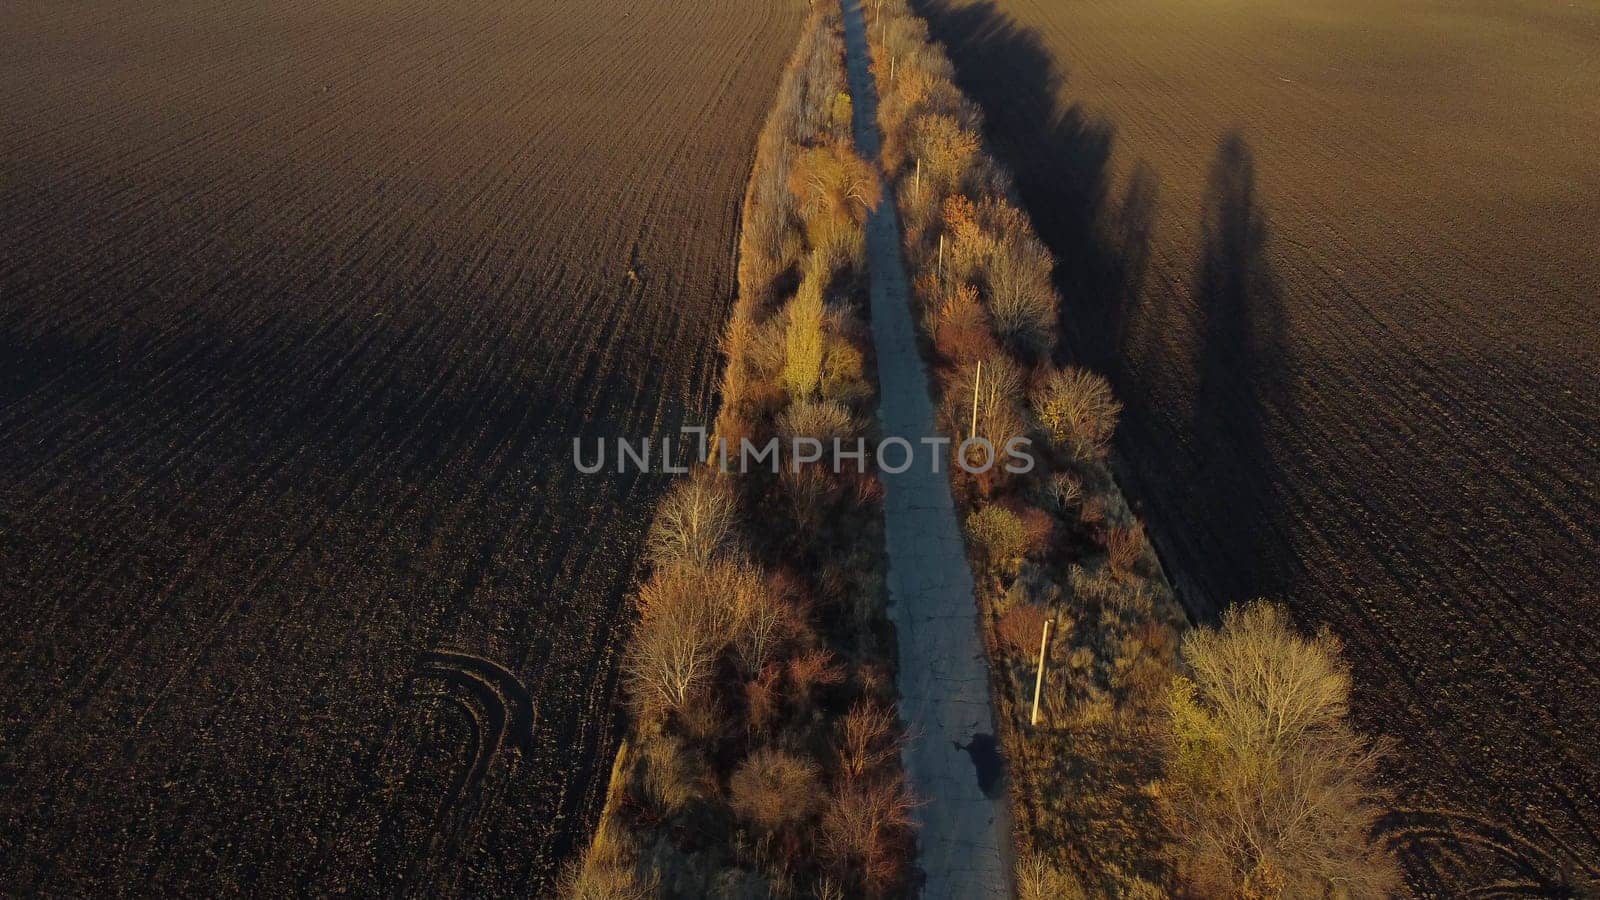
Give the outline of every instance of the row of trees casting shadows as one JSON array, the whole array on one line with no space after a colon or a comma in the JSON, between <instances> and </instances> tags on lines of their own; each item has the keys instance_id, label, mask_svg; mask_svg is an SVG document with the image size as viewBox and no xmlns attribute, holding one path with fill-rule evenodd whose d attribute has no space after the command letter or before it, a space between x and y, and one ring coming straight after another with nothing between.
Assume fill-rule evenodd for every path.
<instances>
[{"instance_id":1,"label":"row of trees casting shadows","mask_svg":"<svg viewBox=\"0 0 1600 900\"><path fill-rule=\"evenodd\" d=\"M1118 439L1126 459L1171 442L1174 434L1157 430L1147 373L1186 366L1188 408L1174 413L1186 451L1162 457L1160 485L1141 472L1122 472L1132 496L1169 525L1160 542L1177 569L1170 573L1192 615L1210 617L1231 602L1283 592L1298 581L1294 554L1283 537L1289 519L1275 498L1280 475L1268 442L1270 417L1292 422L1295 411L1284 373L1290 361L1278 280L1266 255L1269 227L1257 192L1253 154L1238 130L1224 135L1214 152L1201 204L1201 245L1192 284L1193 309L1173 310L1171 290L1144 290L1160 194L1156 172L1140 161L1116 197L1109 168L1115 128L1076 105L1062 109L1059 100L1065 80L1052 53L1032 30L1020 26L990 0L968 4L925 0L920 4L935 38L947 46L962 89L985 110L991 145L1015 177L1021 201L1057 259L1056 280L1063 297L1061 354L1108 375L1127 409ZM1195 335L1186 359L1161 343L1176 327ZM1196 531L1211 522L1210 540Z\"/></svg>"},{"instance_id":2,"label":"row of trees casting shadows","mask_svg":"<svg viewBox=\"0 0 1600 900\"><path fill-rule=\"evenodd\" d=\"M1159 196L1157 173L1141 160L1114 197L1110 167L1115 128L1077 105L1060 107L1065 78L1038 34L1017 24L991 0L913 0L951 56L960 88L985 110L991 148L1013 173L1021 202L1056 259L1055 277L1062 296L1062 353L1111 377L1126 410L1117 439L1127 465L1118 473L1134 502L1147 507L1171 577L1192 618L1213 621L1230 604L1260 596L1286 596L1305 579L1287 535L1292 518L1278 497L1283 476L1270 444L1272 434L1296 427L1300 413L1289 388L1290 354L1280 281L1267 256L1269 227L1257 189L1253 153L1237 129L1223 135L1213 153L1200 207L1201 242L1190 286L1191 308L1172 309L1173 290L1146 288ZM1420 831L1409 824L1418 814L1397 809L1378 828L1402 845L1414 837L1449 855L1468 858L1479 844L1494 847L1516 877L1560 893L1563 866L1493 824L1465 818ZM1154 371L1187 387L1153 399ZM1189 347L1174 346L1173 334L1188 335ZM1174 410L1174 392L1187 404ZM1149 454L1143 473L1136 461Z\"/></svg>"}]
</instances>

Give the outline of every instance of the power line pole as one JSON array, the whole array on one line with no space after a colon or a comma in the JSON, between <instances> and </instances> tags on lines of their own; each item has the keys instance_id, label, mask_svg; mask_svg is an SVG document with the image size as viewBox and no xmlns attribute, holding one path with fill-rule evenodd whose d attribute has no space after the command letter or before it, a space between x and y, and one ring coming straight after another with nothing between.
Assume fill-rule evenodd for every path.
<instances>
[{"instance_id":1,"label":"power line pole","mask_svg":"<svg viewBox=\"0 0 1600 900\"><path fill-rule=\"evenodd\" d=\"M969 430L969 438L976 437L976 424L978 412L978 407L979 393L981 386L981 375L982 361L979 360L976 368L973 392L973 401L971 415L971 422Z\"/></svg>"},{"instance_id":2,"label":"power line pole","mask_svg":"<svg viewBox=\"0 0 1600 900\"><path fill-rule=\"evenodd\" d=\"M1036 682L1030 718L1030 726L1037 726L1038 715L1045 665L1046 653L1051 625L1051 619L1046 619L1043 627L1036 676Z\"/></svg>"}]
</instances>

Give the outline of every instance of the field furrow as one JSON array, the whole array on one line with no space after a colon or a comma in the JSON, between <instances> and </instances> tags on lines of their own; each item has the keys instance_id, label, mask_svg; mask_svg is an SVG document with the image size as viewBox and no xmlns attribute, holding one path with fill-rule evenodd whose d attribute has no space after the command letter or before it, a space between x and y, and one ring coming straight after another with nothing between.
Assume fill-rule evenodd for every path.
<instances>
[{"instance_id":1,"label":"field furrow","mask_svg":"<svg viewBox=\"0 0 1600 900\"><path fill-rule=\"evenodd\" d=\"M1398 741L1387 775L1397 809L1388 826L1418 893L1453 897L1475 889L1575 890L1600 856L1600 719L1586 698L1600 695L1600 596L1590 578L1600 554L1600 348L1596 338L1596 137L1600 132L1600 7L1584 2L1556 6L1353 2L1336 9L1309 3L924 0L935 36L949 44L962 87L984 106L994 147L1016 174L1020 196L1058 260L1069 355L1108 371L1128 409L1118 440L1120 477L1140 506L1191 611L1201 618L1255 595L1286 599L1306 626L1326 624L1344 641L1357 675L1356 712L1363 727Z\"/></svg>"},{"instance_id":2,"label":"field furrow","mask_svg":"<svg viewBox=\"0 0 1600 900\"><path fill-rule=\"evenodd\" d=\"M0 591L15 625L0 636L0 846L5 891L81 894L122 891L131 882L167 892L540 894L593 822L615 740L615 645L645 517L666 481L645 475L581 475L570 467L572 437L652 436L711 415L719 333L734 292L733 242L755 138L805 10L793 1L691 4L285 2L265 5L187 0L150 10L71 0L7 10L0 67L0 167ZM497 697L532 736L498 738ZM441 652L491 668L451 675Z\"/></svg>"}]
</instances>

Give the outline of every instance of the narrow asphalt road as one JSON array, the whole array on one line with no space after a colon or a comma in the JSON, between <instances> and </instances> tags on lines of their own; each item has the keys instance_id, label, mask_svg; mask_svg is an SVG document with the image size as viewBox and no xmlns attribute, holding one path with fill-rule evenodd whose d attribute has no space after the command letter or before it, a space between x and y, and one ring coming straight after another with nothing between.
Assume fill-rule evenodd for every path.
<instances>
[{"instance_id":1,"label":"narrow asphalt road","mask_svg":"<svg viewBox=\"0 0 1600 900\"><path fill-rule=\"evenodd\" d=\"M881 392L879 414L885 439L903 437L916 452L911 466L901 474L884 472L889 598L898 636L900 712L912 735L902 757L912 787L924 804L917 810L920 867L926 875L923 896L932 900L1010 897L1010 819L993 719L987 663L980 635L972 582L947 473L947 455L922 442L939 434L910 308L911 297L901 255L898 215L891 194L867 222L866 244L871 281L871 315ZM880 144L864 19L858 0L843 0L848 76L854 104L854 132L858 151L877 166ZM887 447L883 458L893 466L901 457Z\"/></svg>"}]
</instances>

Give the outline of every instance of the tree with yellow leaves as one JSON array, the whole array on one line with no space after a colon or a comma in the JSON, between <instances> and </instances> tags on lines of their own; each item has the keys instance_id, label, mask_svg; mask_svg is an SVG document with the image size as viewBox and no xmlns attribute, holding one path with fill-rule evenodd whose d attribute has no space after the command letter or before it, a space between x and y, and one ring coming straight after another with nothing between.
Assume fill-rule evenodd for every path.
<instances>
[{"instance_id":1,"label":"tree with yellow leaves","mask_svg":"<svg viewBox=\"0 0 1600 900\"><path fill-rule=\"evenodd\" d=\"M1180 871L1200 895L1257 898L1343 897L1352 899L1386 897L1399 881L1394 860L1369 837L1380 810L1372 784L1380 752L1347 723L1351 678L1337 639L1325 629L1309 641L1296 632L1282 608L1260 601L1228 610L1219 629L1200 627L1186 635L1181 652L1190 674L1176 678L1170 696L1171 722L1169 811L1178 842Z\"/></svg>"}]
</instances>

